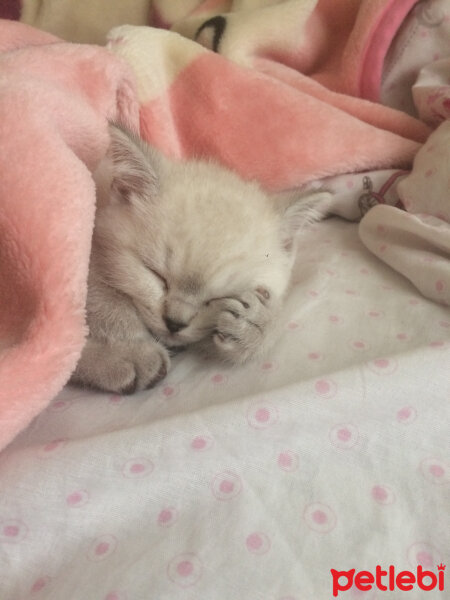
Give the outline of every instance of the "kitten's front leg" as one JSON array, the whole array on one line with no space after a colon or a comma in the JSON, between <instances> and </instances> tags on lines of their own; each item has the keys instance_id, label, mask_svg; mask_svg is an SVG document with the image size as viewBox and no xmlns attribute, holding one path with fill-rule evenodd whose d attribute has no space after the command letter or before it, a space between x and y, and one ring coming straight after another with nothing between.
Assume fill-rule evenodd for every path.
<instances>
[{"instance_id":1,"label":"kitten's front leg","mask_svg":"<svg viewBox=\"0 0 450 600\"><path fill-rule=\"evenodd\" d=\"M134 306L128 297L103 283L100 277L96 277L91 264L87 303L87 322L90 334L83 349L82 354L71 379L75 383L114 393L128 394L151 387L165 376L171 364L167 350L153 338L140 318Z\"/></svg>"},{"instance_id":2,"label":"kitten's front leg","mask_svg":"<svg viewBox=\"0 0 450 600\"><path fill-rule=\"evenodd\" d=\"M235 363L242 363L258 354L262 353L271 341L270 335L279 306L279 300L272 297L270 292L262 286L251 292L247 292L235 297L220 299L221 307L212 339L217 353L223 359Z\"/></svg>"},{"instance_id":3,"label":"kitten's front leg","mask_svg":"<svg viewBox=\"0 0 450 600\"><path fill-rule=\"evenodd\" d=\"M105 391L122 394L130 394L153 386L165 376L169 368L170 360L166 349L151 338L135 340L131 343L123 341L113 343L88 337L80 359L70 381Z\"/></svg>"}]
</instances>

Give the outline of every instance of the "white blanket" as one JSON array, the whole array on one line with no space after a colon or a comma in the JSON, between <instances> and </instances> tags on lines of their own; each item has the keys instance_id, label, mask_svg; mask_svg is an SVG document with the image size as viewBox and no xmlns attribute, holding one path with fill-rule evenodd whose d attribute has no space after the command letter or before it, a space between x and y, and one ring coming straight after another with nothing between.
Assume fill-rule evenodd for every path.
<instances>
[{"instance_id":1,"label":"white blanket","mask_svg":"<svg viewBox=\"0 0 450 600\"><path fill-rule=\"evenodd\" d=\"M297 271L299 280L288 301L283 321L284 335L264 361L239 369L228 369L187 355L180 356L173 372L156 389L126 398L66 388L47 410L0 457L0 587L2 600L154 600L330 600L333 596L330 569L375 571L376 565L414 571L418 563L433 570L448 559L450 540L448 513L450 472L448 449L450 325L449 310L422 297L408 281L372 256L358 240L357 226L332 218L304 235ZM337 597L373 599L376 594L353 589ZM410 600L425 600L424 592L416 588L407 595ZM398 599L398 590L380 593L376 598ZM446 594L435 590L428 597L443 600Z\"/></svg>"}]
</instances>

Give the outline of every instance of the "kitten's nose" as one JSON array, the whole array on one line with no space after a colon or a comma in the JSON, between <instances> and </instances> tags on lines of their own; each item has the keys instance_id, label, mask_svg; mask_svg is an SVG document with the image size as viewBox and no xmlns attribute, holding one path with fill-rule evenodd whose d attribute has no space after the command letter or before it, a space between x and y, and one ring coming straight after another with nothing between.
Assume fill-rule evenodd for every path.
<instances>
[{"instance_id":1,"label":"kitten's nose","mask_svg":"<svg viewBox=\"0 0 450 600\"><path fill-rule=\"evenodd\" d=\"M175 333L186 327L187 324L183 322L172 320L172 319L168 317L164 317L164 320L168 329L171 333Z\"/></svg>"}]
</instances>

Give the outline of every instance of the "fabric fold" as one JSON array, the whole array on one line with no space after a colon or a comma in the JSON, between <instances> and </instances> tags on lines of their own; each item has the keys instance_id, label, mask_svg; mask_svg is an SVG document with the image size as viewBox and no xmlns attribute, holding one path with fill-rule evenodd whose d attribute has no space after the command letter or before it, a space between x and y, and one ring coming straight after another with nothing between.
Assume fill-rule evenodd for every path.
<instances>
[{"instance_id":1,"label":"fabric fold","mask_svg":"<svg viewBox=\"0 0 450 600\"><path fill-rule=\"evenodd\" d=\"M0 241L0 447L4 446L42 410L68 380L83 346L85 333L84 310L89 255L95 208L95 188L91 173L105 152L108 144L107 119L120 119L131 127L138 128L138 107L134 94L134 85L126 66L104 49L63 43L58 39L19 23L0 21L0 37L3 51L0 57Z\"/></svg>"}]
</instances>

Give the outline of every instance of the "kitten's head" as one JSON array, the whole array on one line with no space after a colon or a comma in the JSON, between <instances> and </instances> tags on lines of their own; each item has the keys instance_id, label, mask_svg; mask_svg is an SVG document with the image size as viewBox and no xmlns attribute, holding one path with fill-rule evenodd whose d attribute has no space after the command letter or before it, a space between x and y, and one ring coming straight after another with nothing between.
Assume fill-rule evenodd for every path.
<instances>
[{"instance_id":1,"label":"kitten's head","mask_svg":"<svg viewBox=\"0 0 450 600\"><path fill-rule=\"evenodd\" d=\"M275 303L281 298L287 287L293 262L295 229L305 221L305 205L304 201L278 207L256 183L244 181L230 171L214 163L203 161L178 162L169 160L136 137L116 127L111 127L111 144L108 154L95 174L98 192L98 203L93 248L97 269L103 280L129 297L149 330L167 346L182 346L198 341L212 332L217 312L217 299L233 296L259 288L266 289Z\"/></svg>"}]
</instances>

